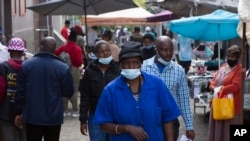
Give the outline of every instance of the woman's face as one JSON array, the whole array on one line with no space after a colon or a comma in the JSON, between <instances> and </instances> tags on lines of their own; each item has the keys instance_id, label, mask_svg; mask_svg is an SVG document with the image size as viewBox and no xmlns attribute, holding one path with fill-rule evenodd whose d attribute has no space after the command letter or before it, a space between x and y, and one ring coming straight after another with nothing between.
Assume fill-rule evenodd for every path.
<instances>
[{"instance_id":1,"label":"woman's face","mask_svg":"<svg viewBox=\"0 0 250 141\"><path fill-rule=\"evenodd\" d=\"M106 58L110 56L111 56L112 53L110 48L107 44L103 43L105 44L101 44L100 47L96 50L96 54L97 58Z\"/></svg>"},{"instance_id":2,"label":"woman's face","mask_svg":"<svg viewBox=\"0 0 250 141\"><path fill-rule=\"evenodd\" d=\"M230 53L227 53L227 57L226 55L227 60L237 60L238 59L237 56Z\"/></svg>"},{"instance_id":3,"label":"woman's face","mask_svg":"<svg viewBox=\"0 0 250 141\"><path fill-rule=\"evenodd\" d=\"M238 63L238 57L236 55L229 53L227 53L227 57L226 55L228 65L232 68L233 67Z\"/></svg>"}]
</instances>

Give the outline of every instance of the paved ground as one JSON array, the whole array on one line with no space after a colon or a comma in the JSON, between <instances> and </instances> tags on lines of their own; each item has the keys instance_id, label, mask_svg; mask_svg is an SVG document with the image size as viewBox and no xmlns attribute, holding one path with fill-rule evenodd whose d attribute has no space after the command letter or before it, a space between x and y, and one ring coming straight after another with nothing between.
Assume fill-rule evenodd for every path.
<instances>
[{"instance_id":1,"label":"paved ground","mask_svg":"<svg viewBox=\"0 0 250 141\"><path fill-rule=\"evenodd\" d=\"M64 123L62 126L60 141L89 141L88 137L87 136L83 136L80 132L80 123L78 119L79 118L76 118L66 117ZM204 121L203 108L197 108L196 113L195 115L194 113L194 127L196 134L196 136L195 141L206 141L207 136L207 132L208 126L207 121L205 124ZM180 136L183 134L185 134L185 127L183 122L182 119L180 119L181 123L180 132ZM193 100L191 100L191 105L193 111Z\"/></svg>"}]
</instances>

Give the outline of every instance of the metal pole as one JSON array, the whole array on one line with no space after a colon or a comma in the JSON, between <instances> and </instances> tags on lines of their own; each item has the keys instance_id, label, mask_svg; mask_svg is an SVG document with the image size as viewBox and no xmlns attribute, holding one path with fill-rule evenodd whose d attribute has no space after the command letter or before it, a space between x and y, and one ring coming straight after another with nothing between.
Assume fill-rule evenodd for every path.
<instances>
[{"instance_id":1,"label":"metal pole","mask_svg":"<svg viewBox=\"0 0 250 141\"><path fill-rule=\"evenodd\" d=\"M2 36L1 40L2 44L6 44L5 35L5 25L4 20L5 22L4 17L5 17L4 12L4 0L1 0L1 20L2 32Z\"/></svg>"},{"instance_id":2,"label":"metal pole","mask_svg":"<svg viewBox=\"0 0 250 141\"><path fill-rule=\"evenodd\" d=\"M243 22L243 33L241 34L243 34L242 38L243 36L242 47L242 70L246 70L246 69L245 65L246 67L245 61L246 63L246 55L245 51L246 43L246 24L247 23ZM244 85L246 72L244 71L242 71L242 89L241 100L241 104L240 108L241 106L240 113L240 121L242 125L243 123L243 119L244 113L243 115L244 105Z\"/></svg>"},{"instance_id":3,"label":"metal pole","mask_svg":"<svg viewBox=\"0 0 250 141\"><path fill-rule=\"evenodd\" d=\"M86 4L86 0L84 0L84 6L83 4L84 11L85 25L85 30L86 34L85 32L86 40L86 47L88 47L88 32L87 21L87 17Z\"/></svg>"}]
</instances>

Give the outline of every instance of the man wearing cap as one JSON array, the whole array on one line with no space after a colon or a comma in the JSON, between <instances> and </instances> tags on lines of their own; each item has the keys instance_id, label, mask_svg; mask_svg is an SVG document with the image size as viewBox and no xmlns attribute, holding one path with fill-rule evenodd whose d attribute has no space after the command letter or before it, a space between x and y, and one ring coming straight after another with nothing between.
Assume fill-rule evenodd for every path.
<instances>
[{"instance_id":1,"label":"man wearing cap","mask_svg":"<svg viewBox=\"0 0 250 141\"><path fill-rule=\"evenodd\" d=\"M19 38L12 38L9 43L8 46L8 50L10 55L10 59L0 64L0 127L3 133L3 140L6 141L15 141L19 140L21 141L25 141L25 136L24 129L19 129L15 126L14 121L15 113L14 109L16 90L16 81L17 75L19 72L22 62L22 58L23 54L26 49L25 49L23 40Z\"/></svg>"},{"instance_id":2,"label":"man wearing cap","mask_svg":"<svg viewBox=\"0 0 250 141\"><path fill-rule=\"evenodd\" d=\"M31 58L25 61L22 65L19 73L17 78L16 97L16 107L15 105L16 112L15 123L19 128L23 127L21 125L22 121L25 123L27 135L27 141L41 141L43 137L44 141L59 141L60 132L63 121L63 102L62 97L70 97L74 94L74 89L73 80L69 69L67 65L60 59L54 55L56 47L56 41L54 37L49 36L41 40L40 46L40 52Z\"/></svg>"},{"instance_id":3,"label":"man wearing cap","mask_svg":"<svg viewBox=\"0 0 250 141\"><path fill-rule=\"evenodd\" d=\"M174 141L173 125L172 121L180 115L180 112L174 100L169 91L162 81L159 78L141 71L142 60L143 60L140 49L141 43L130 41L123 44L119 57L120 66L122 70L121 75L107 85L104 89L98 102L95 114L94 121L95 123L100 124L101 129L110 134L110 141L116 141L121 140L132 141L136 140L141 141L145 140L152 141L162 141L166 140L170 141Z\"/></svg>"}]
</instances>

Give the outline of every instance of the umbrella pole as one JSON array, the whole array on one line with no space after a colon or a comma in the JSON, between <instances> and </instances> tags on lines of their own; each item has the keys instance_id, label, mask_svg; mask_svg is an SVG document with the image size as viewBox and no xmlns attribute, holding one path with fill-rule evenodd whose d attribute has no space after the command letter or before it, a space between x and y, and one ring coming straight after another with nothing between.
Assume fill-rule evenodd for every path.
<instances>
[{"instance_id":1,"label":"umbrella pole","mask_svg":"<svg viewBox=\"0 0 250 141\"><path fill-rule=\"evenodd\" d=\"M222 47L222 41L218 41L218 50L217 48L218 52L218 69L219 69L221 65L220 66L221 62L221 56L220 51Z\"/></svg>"},{"instance_id":2,"label":"umbrella pole","mask_svg":"<svg viewBox=\"0 0 250 141\"><path fill-rule=\"evenodd\" d=\"M246 45L246 24L247 23L243 22L243 30L242 35L243 33L242 38L243 36L242 47L242 71L243 69L242 74L242 89L241 100L241 104L240 108L241 106L240 115L240 121L242 125L244 123L243 119L244 120L243 118L244 116L243 112L244 108L244 86L246 71L246 63L245 65L246 57L245 49Z\"/></svg>"},{"instance_id":3,"label":"umbrella pole","mask_svg":"<svg viewBox=\"0 0 250 141\"><path fill-rule=\"evenodd\" d=\"M86 0L84 0L84 6L83 4L84 12L85 26L85 40L86 38L85 50L88 52L84 53L88 56L86 56L87 60L89 59L88 54L89 50L88 43L88 33L87 20L87 15L86 4Z\"/></svg>"}]
</instances>

